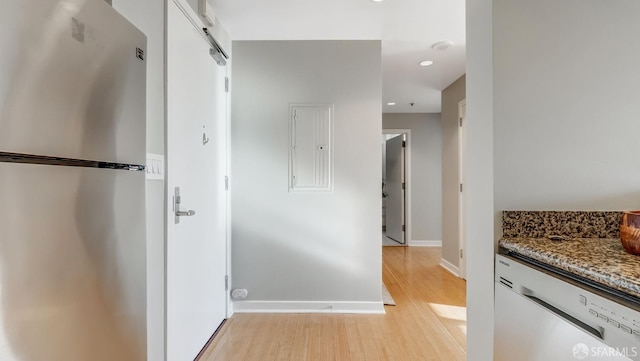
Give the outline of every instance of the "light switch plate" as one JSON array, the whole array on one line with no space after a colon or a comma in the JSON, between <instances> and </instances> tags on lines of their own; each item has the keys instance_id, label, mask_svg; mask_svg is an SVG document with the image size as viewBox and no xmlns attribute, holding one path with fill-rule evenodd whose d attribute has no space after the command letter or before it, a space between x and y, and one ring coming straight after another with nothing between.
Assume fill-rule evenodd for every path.
<instances>
[{"instance_id":1,"label":"light switch plate","mask_svg":"<svg viewBox=\"0 0 640 361\"><path fill-rule=\"evenodd\" d=\"M165 166L164 155L159 154L147 153L146 174L146 180L164 180Z\"/></svg>"}]
</instances>

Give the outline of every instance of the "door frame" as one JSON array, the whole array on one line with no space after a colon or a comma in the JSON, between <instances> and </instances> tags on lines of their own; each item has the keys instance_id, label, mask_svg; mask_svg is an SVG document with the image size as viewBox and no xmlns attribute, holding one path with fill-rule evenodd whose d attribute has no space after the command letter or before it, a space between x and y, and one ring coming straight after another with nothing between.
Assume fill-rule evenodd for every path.
<instances>
[{"instance_id":1,"label":"door frame","mask_svg":"<svg viewBox=\"0 0 640 361\"><path fill-rule=\"evenodd\" d=\"M231 77L232 58L227 59L226 72L227 85L226 100L226 162L225 166L226 170L226 210L227 214L226 235L226 266L227 282L226 303L227 307L226 312L227 319L231 318L234 313L233 302L231 296L232 274L231 262L232 258L232 247L231 243L232 237L232 216L231 199L232 195L231 190L231 142L232 139L231 134L231 92L232 86Z\"/></svg>"},{"instance_id":2,"label":"door frame","mask_svg":"<svg viewBox=\"0 0 640 361\"><path fill-rule=\"evenodd\" d=\"M397 129L382 129L382 134L406 134L405 161L405 224L406 228L405 235L405 246L412 246L412 232L411 193L411 129Z\"/></svg>"},{"instance_id":3,"label":"door frame","mask_svg":"<svg viewBox=\"0 0 640 361\"><path fill-rule=\"evenodd\" d=\"M466 167L466 124L467 120L466 115L466 99L462 99L458 104L458 177L459 188L458 197L458 247L459 277L466 280L466 225L465 221L466 217L465 181Z\"/></svg>"}]
</instances>

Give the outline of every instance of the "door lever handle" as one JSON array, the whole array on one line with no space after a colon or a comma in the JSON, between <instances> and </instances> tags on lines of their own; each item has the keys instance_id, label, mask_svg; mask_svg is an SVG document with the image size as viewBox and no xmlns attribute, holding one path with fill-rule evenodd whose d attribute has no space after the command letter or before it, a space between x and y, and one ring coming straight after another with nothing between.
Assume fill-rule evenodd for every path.
<instances>
[{"instance_id":1,"label":"door lever handle","mask_svg":"<svg viewBox=\"0 0 640 361\"><path fill-rule=\"evenodd\" d=\"M176 224L180 224L180 217L190 216L194 216L197 212L194 210L185 210L187 211L180 210L181 198L180 193L180 189L179 187L175 187L174 195L173 200L174 222Z\"/></svg>"}]
</instances>

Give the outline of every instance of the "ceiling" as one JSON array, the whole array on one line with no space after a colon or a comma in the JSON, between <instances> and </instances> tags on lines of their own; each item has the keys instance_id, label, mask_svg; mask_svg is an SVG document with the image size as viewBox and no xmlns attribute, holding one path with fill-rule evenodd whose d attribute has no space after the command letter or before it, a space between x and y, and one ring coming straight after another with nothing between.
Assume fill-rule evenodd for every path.
<instances>
[{"instance_id":1,"label":"ceiling","mask_svg":"<svg viewBox=\"0 0 640 361\"><path fill-rule=\"evenodd\" d=\"M233 40L382 40L383 82L383 112L403 113L440 112L441 91L465 73L465 0L385 0L381 2L364 0L210 0L218 19ZM454 46L444 51L433 50L430 45L443 40L453 41ZM423 60L432 60L435 64L423 68L417 64ZM396 106L387 106L386 102L395 102Z\"/></svg>"}]
</instances>

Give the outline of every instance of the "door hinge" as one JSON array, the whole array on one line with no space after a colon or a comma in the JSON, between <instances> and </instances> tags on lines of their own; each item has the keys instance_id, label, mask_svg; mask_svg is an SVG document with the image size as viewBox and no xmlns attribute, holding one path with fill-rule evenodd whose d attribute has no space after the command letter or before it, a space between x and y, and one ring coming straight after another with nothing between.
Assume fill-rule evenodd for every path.
<instances>
[{"instance_id":1,"label":"door hinge","mask_svg":"<svg viewBox=\"0 0 640 361\"><path fill-rule=\"evenodd\" d=\"M459 185L460 192L463 192L463 185L461 182Z\"/></svg>"},{"instance_id":2,"label":"door hinge","mask_svg":"<svg viewBox=\"0 0 640 361\"><path fill-rule=\"evenodd\" d=\"M225 92L227 92L228 94L229 90L229 78L227 77L225 77Z\"/></svg>"},{"instance_id":3,"label":"door hinge","mask_svg":"<svg viewBox=\"0 0 640 361\"><path fill-rule=\"evenodd\" d=\"M406 183L402 183L402 190L405 190L406 188Z\"/></svg>"},{"instance_id":4,"label":"door hinge","mask_svg":"<svg viewBox=\"0 0 640 361\"><path fill-rule=\"evenodd\" d=\"M402 146L403 148L406 147L406 141L402 141Z\"/></svg>"},{"instance_id":5,"label":"door hinge","mask_svg":"<svg viewBox=\"0 0 640 361\"><path fill-rule=\"evenodd\" d=\"M229 177L227 176L225 176L225 191L228 191L229 189Z\"/></svg>"},{"instance_id":6,"label":"door hinge","mask_svg":"<svg viewBox=\"0 0 640 361\"><path fill-rule=\"evenodd\" d=\"M463 256L463 251L464 250L460 249L460 257L462 260Z\"/></svg>"},{"instance_id":7,"label":"door hinge","mask_svg":"<svg viewBox=\"0 0 640 361\"><path fill-rule=\"evenodd\" d=\"M459 126L462 127L463 118L461 116L459 119Z\"/></svg>"},{"instance_id":8,"label":"door hinge","mask_svg":"<svg viewBox=\"0 0 640 361\"><path fill-rule=\"evenodd\" d=\"M406 226L404 225L402 225L402 231L405 232L406 230Z\"/></svg>"},{"instance_id":9,"label":"door hinge","mask_svg":"<svg viewBox=\"0 0 640 361\"><path fill-rule=\"evenodd\" d=\"M228 275L225 275L225 291L229 290L228 289Z\"/></svg>"}]
</instances>

